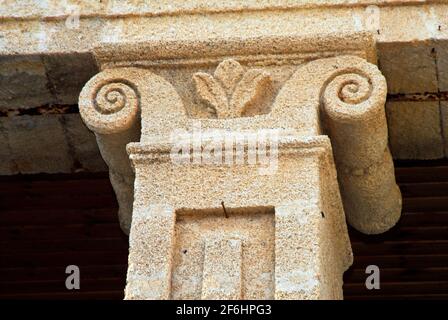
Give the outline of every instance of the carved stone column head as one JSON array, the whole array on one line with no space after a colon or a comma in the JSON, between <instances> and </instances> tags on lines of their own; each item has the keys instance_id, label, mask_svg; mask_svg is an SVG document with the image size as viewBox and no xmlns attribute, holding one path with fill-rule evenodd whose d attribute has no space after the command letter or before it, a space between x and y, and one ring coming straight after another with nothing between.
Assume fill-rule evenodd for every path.
<instances>
[{"instance_id":1,"label":"carved stone column head","mask_svg":"<svg viewBox=\"0 0 448 320\"><path fill-rule=\"evenodd\" d=\"M94 52L103 70L87 83L80 97L80 111L85 122L96 134L103 155L109 165L111 177L120 205L120 220L125 231L130 232L129 265L126 292L126 299L270 299L342 299L342 275L352 262L352 254L345 220L364 233L380 233L393 226L400 216L401 198L393 173L393 165L387 145L387 129L384 108L386 93L386 81L375 65L375 46L370 34L355 34L350 36L330 35L314 38L272 38L221 40L185 43L147 43L124 46L105 46Z\"/></svg>"}]
</instances>

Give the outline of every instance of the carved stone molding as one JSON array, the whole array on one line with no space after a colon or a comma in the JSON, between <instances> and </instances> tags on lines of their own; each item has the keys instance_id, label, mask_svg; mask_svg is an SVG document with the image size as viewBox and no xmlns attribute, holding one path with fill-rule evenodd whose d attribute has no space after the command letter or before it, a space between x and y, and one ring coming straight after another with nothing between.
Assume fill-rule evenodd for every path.
<instances>
[{"instance_id":1,"label":"carved stone molding","mask_svg":"<svg viewBox=\"0 0 448 320\"><path fill-rule=\"evenodd\" d=\"M251 52L253 44L222 42L191 45L190 50L179 46L177 53L162 50L157 58L142 45L116 49L117 57L103 48L98 50L98 60L104 69L87 83L80 96L80 113L88 127L95 132L102 154L109 166L111 178L120 206L120 221L125 232L130 233L129 265L126 292L126 299L261 299L342 299L342 274L353 261L345 220L363 233L380 233L392 227L400 217L401 196L394 177L393 165L387 143L387 127L384 109L386 90L385 79L375 65L372 38L365 34L343 38L333 35L326 38L291 40L288 47L285 39L267 39L260 41L257 53Z\"/></svg>"}]
</instances>

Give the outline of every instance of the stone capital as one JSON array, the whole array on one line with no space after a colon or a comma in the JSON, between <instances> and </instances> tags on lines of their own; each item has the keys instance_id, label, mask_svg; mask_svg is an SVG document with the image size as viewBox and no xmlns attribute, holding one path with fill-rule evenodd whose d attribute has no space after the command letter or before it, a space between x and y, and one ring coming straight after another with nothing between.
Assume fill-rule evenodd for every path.
<instances>
[{"instance_id":1,"label":"stone capital","mask_svg":"<svg viewBox=\"0 0 448 320\"><path fill-rule=\"evenodd\" d=\"M370 33L328 34L311 37L268 37L198 41L163 41L99 46L94 52L101 71L86 84L80 95L79 108L84 122L95 133L120 205L119 217L123 230L131 236L126 298L186 299L207 298L226 299L342 299L342 274L351 264L352 256L346 223L367 234L381 233L392 227L401 215L401 196L394 177L392 159L388 147L387 126L384 107L387 91L386 80L376 66L375 40Z\"/></svg>"}]
</instances>

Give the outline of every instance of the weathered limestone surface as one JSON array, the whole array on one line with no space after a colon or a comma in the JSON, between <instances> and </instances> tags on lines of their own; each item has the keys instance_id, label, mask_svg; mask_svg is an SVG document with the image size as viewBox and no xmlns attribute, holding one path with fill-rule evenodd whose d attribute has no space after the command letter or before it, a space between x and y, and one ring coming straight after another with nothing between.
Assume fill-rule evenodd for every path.
<instances>
[{"instance_id":1,"label":"weathered limestone surface","mask_svg":"<svg viewBox=\"0 0 448 320\"><path fill-rule=\"evenodd\" d=\"M2 129L5 141L6 151L13 162L14 166L10 168L11 172L32 173L35 167L39 167L45 172L69 171L71 164L70 158L68 156L67 144L64 138L62 125L60 122L60 117L40 117L37 124L31 116L24 116L13 122L7 118L1 119L2 125ZM33 141L40 141L34 144ZM33 157L28 156L33 153Z\"/></svg>"},{"instance_id":2,"label":"weathered limestone surface","mask_svg":"<svg viewBox=\"0 0 448 320\"><path fill-rule=\"evenodd\" d=\"M395 182L391 157L387 144L387 126L385 114L386 81L376 66L376 52L372 35L365 33L347 35L324 34L313 37L270 37L241 40L194 41L105 45L94 50L101 71L86 84L81 93L79 103L81 115L86 124L96 135L102 154L109 166L111 178L120 206L120 221L125 232L130 232L130 250L126 299L342 299L342 274L353 261L343 207L350 223L364 233L380 233L393 226L401 214L401 196ZM125 153L126 148L134 171Z\"/></svg>"},{"instance_id":3,"label":"weathered limestone surface","mask_svg":"<svg viewBox=\"0 0 448 320\"><path fill-rule=\"evenodd\" d=\"M130 232L131 246L126 298L341 298L342 274L351 261L342 205L348 222L363 233L381 233L397 223L401 208L400 193L396 185L388 142L395 159L433 159L447 156L448 38L448 3L443 0L376 0L180 1L137 2L133 1L0 1L0 174L105 170L93 138L75 113L32 115L36 107L54 104L73 105L84 83L79 102L82 118L93 132L107 166L120 206L119 218L123 230ZM258 161L270 159L258 143L259 135L243 136L249 131L275 130L276 166L261 167ZM238 162L218 151L228 132L235 134L235 152L243 152L252 163ZM173 138L178 142L181 166L170 158ZM388 83L389 97L385 114L386 82L376 66L377 62ZM185 149L180 143L189 139L192 146ZM368 31L370 36L361 33L353 35L353 31ZM255 158L248 150L255 145ZM195 135L205 129L205 137ZM191 158L192 164L182 163Z\"/></svg>"},{"instance_id":4,"label":"weathered limestone surface","mask_svg":"<svg viewBox=\"0 0 448 320\"><path fill-rule=\"evenodd\" d=\"M447 72L445 61L448 53L440 48L446 48L448 36L448 5L445 0L393 0L365 0L291 1L287 0L269 1L168 1L146 2L124 1L29 1L3 0L0 9L0 60L11 66L10 56L17 56L33 63L38 59L44 65L47 76L33 84L36 89L40 87L43 91L36 103L43 99L47 103L76 99L83 81L73 81L88 73L93 77L95 65L90 57L92 49L105 42L126 43L166 40L182 40L186 41L222 38L238 38L266 36L304 36L319 33L366 31L372 32L377 36L380 67L388 80L391 93L415 93L414 88L430 93L436 83L435 74L441 79ZM18 65L16 79L22 78L28 93L33 85L25 81L31 76ZM47 85L56 88L77 88L78 93L49 92L45 89ZM8 107L11 96L8 91L0 95L0 105ZM70 71L70 77L60 77L60 66L62 61ZM440 63L436 70L431 52L434 47L439 51L437 58ZM422 81L410 81L406 79L422 79ZM25 101L15 103L27 106Z\"/></svg>"},{"instance_id":5,"label":"weathered limestone surface","mask_svg":"<svg viewBox=\"0 0 448 320\"><path fill-rule=\"evenodd\" d=\"M356 61L350 61L354 73L344 74L336 74L327 85L323 94L324 113L323 118L327 132L332 141L346 215L349 223L357 229L365 233L381 233L386 231L398 221L401 211L401 195L395 181L393 161L388 146L388 131L384 105L386 100L386 82L384 78L374 65L366 66ZM350 69L348 65L344 68Z\"/></svg>"},{"instance_id":6,"label":"weathered limestone surface","mask_svg":"<svg viewBox=\"0 0 448 320\"><path fill-rule=\"evenodd\" d=\"M196 0L184 1L81 1L69 0L65 1L3 0L0 6L0 116L11 115L18 121L22 110L32 110L42 106L51 108L52 104L72 104L77 102L82 86L99 71L93 52L94 48L106 44L151 43L155 46L160 40L176 42L208 41L212 39L243 39L273 36L284 37L311 37L319 33L340 33L358 31L369 31L377 38L378 64L387 81L392 100L399 94L418 94L412 101L418 100L428 92L437 97L436 101L445 101L448 90L448 4L446 0L329 0L225 1ZM430 147L417 147L421 142L408 139L403 135L398 135L392 153L396 159L407 158L425 159L446 156L446 153L433 152ZM74 172L73 167L63 166L53 162L43 166L37 160L33 169L26 172ZM15 167L14 158L8 157L10 163L0 166L0 174L9 174L20 171L9 169ZM415 122L421 111L408 110ZM437 139L447 143L441 132ZM405 130L403 123L395 131ZM2 144L7 144L6 138L0 137ZM393 130L396 121L389 121ZM273 81L274 90L278 82ZM98 157L94 162L102 162ZM191 112L204 112L197 109Z\"/></svg>"},{"instance_id":7,"label":"weathered limestone surface","mask_svg":"<svg viewBox=\"0 0 448 320\"><path fill-rule=\"evenodd\" d=\"M281 85L294 73L296 65L313 58L316 54L308 51L332 52L342 47L346 53L356 54L375 62L375 51L371 36L367 34L359 34L351 37L331 36L323 36L312 38L271 38L240 41L227 41L207 42L203 41L185 42L168 42L157 45L150 43L111 46L106 45L95 50L96 59L105 70L94 77L87 83L80 96L79 104L81 115L89 128L95 132L102 154L109 166L112 183L120 203L120 221L125 232L129 231L132 208L133 176L124 149L127 143L139 140L140 130L138 118L142 103L151 104L141 111L151 113L152 123L142 122L142 142L169 137L173 130L185 127L185 117L177 110L161 109L157 114L152 109L159 109L160 105L171 106L173 97L179 97L186 106L186 111L191 117L208 118L212 119L220 113L210 113L208 108L204 108L203 97L192 94L197 88L197 78L200 74L195 74L195 69L190 67L198 64L195 54L199 54L201 63L213 68L220 63L223 56L234 56L251 66L267 65L261 80L264 84L268 71L272 78L273 90L279 90ZM158 87L160 81L149 76L140 69L122 69L127 65L142 65L154 72L172 81L167 92L172 92L154 101L152 95L148 95L148 101L143 100L146 95L147 88ZM319 118L315 110L299 115L290 110L282 118L282 125L297 126L310 131L305 123L311 121L317 123ZM236 129L242 130L267 128L262 119L245 117ZM252 84L257 68L252 68L242 76L241 83ZM244 104L255 105L257 94L254 101L247 100L243 94L236 89L234 100ZM280 55L282 60L273 63L274 55ZM222 130L227 128L228 124L218 123ZM223 95L217 95L217 99L223 99ZM122 76L123 71L127 74L127 78ZM257 93L258 88L252 88ZM168 69L171 64L174 68ZM173 54L177 60L172 59Z\"/></svg>"},{"instance_id":8,"label":"weathered limestone surface","mask_svg":"<svg viewBox=\"0 0 448 320\"><path fill-rule=\"evenodd\" d=\"M0 174L91 171L105 170L104 158L120 205L119 220L125 233L131 230L127 298L215 298L341 299L342 274L352 261L345 220L364 233L380 233L392 227L400 217L401 197L395 182L389 145L395 159L433 159L447 156L448 142L448 3L444 0L248 0L147 1L74 1L0 0ZM95 135L87 130L76 113L44 114L39 109L74 104L82 87L87 82L78 100L82 118ZM232 150L231 156L218 150L224 145ZM385 114L386 86L390 95ZM261 141L268 140L269 152ZM173 160L173 140L177 151Z\"/></svg>"},{"instance_id":9,"label":"weathered limestone surface","mask_svg":"<svg viewBox=\"0 0 448 320\"><path fill-rule=\"evenodd\" d=\"M199 0L193 1L171 0L161 0L156 3L149 2L145 3L128 0L113 0L100 2L93 0L84 0L82 4L83 13L87 15L102 15L115 14L122 16L133 14L154 15L158 15L172 13L182 13L191 11L214 12L237 10L243 7L248 10L276 8L316 8L336 5L350 7L358 5L382 5L402 3L402 4L435 3L441 3L444 1L436 0L429 1L425 0L295 0L291 1L279 0L274 3L268 0L234 0L224 3L218 0ZM33 0L27 0L19 2L8 0L3 1L4 6L0 10L0 16L9 18L18 17L26 18L41 17L50 17L55 18L67 16L68 6L69 5L79 5L79 1L67 1L68 5L64 6L55 1L49 1L45 2Z\"/></svg>"},{"instance_id":10,"label":"weathered limestone surface","mask_svg":"<svg viewBox=\"0 0 448 320\"><path fill-rule=\"evenodd\" d=\"M243 241L224 236L224 237L217 236L212 235L209 239L205 239L204 256L204 264L202 285L201 294L201 299L233 300L242 298L242 275L243 271L242 266L243 262L242 249L242 245ZM259 288L263 290L265 288Z\"/></svg>"},{"instance_id":11,"label":"weathered limestone surface","mask_svg":"<svg viewBox=\"0 0 448 320\"><path fill-rule=\"evenodd\" d=\"M9 175L13 174L54 173L87 171L94 172L108 170L100 156L94 135L90 132L82 122L79 114L49 114L51 115L34 116L26 115L15 117L0 117L0 128L1 162L0 169L2 174Z\"/></svg>"},{"instance_id":12,"label":"weathered limestone surface","mask_svg":"<svg viewBox=\"0 0 448 320\"><path fill-rule=\"evenodd\" d=\"M52 95L49 89L49 82L44 63L39 55L23 56L16 56L3 57L0 58L0 98L1 103L0 107L3 109L8 108L8 109L22 107L22 108L40 106L53 101Z\"/></svg>"},{"instance_id":13,"label":"weathered limestone surface","mask_svg":"<svg viewBox=\"0 0 448 320\"><path fill-rule=\"evenodd\" d=\"M448 71L447 73L448 67L448 43L446 42L441 42L437 44L435 52L436 56L438 74L439 90L441 92L448 92Z\"/></svg>"},{"instance_id":14,"label":"weathered limestone surface","mask_svg":"<svg viewBox=\"0 0 448 320\"><path fill-rule=\"evenodd\" d=\"M388 81L388 94L438 92L439 83L438 79L439 75L443 76L444 72L437 73L434 44L430 43L418 46L413 43L402 43L391 42L380 44L379 58L381 70ZM444 58L441 53L439 61Z\"/></svg>"},{"instance_id":15,"label":"weathered limestone surface","mask_svg":"<svg viewBox=\"0 0 448 320\"><path fill-rule=\"evenodd\" d=\"M392 101L387 103L386 107L388 118L390 141L391 149L398 158L411 159L436 159L444 156L444 143L442 137L439 101L422 101L418 102L408 101Z\"/></svg>"}]
</instances>

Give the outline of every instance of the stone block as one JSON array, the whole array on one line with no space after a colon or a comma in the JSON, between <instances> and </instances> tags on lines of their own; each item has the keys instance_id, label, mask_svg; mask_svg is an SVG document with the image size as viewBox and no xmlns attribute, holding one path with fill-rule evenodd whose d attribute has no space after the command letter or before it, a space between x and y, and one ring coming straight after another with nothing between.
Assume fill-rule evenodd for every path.
<instances>
[{"instance_id":1,"label":"stone block","mask_svg":"<svg viewBox=\"0 0 448 320\"><path fill-rule=\"evenodd\" d=\"M395 159L434 159L443 158L444 155L439 103L438 101L388 101L386 107L389 129L389 140L392 153Z\"/></svg>"},{"instance_id":2,"label":"stone block","mask_svg":"<svg viewBox=\"0 0 448 320\"><path fill-rule=\"evenodd\" d=\"M49 80L51 83L58 102L61 104L77 104L80 91L84 85L92 76L98 72L95 61L91 55L92 54L79 52L75 54L53 54L44 57L44 62Z\"/></svg>"},{"instance_id":3,"label":"stone block","mask_svg":"<svg viewBox=\"0 0 448 320\"><path fill-rule=\"evenodd\" d=\"M435 57L433 49L434 45L419 43L404 43L395 42L391 43L378 43L378 47L379 65L382 72L388 81L388 94L407 93L437 92L438 88L438 84L436 68Z\"/></svg>"},{"instance_id":4,"label":"stone block","mask_svg":"<svg viewBox=\"0 0 448 320\"><path fill-rule=\"evenodd\" d=\"M436 46L437 67L438 73L439 86L439 90L443 92L448 92L448 40L444 41L439 41Z\"/></svg>"},{"instance_id":5,"label":"stone block","mask_svg":"<svg viewBox=\"0 0 448 320\"><path fill-rule=\"evenodd\" d=\"M48 173L52 173L71 172L73 161L70 155L69 148L60 119L62 115L48 115L46 116L24 116L7 118L4 122L8 135L11 154L17 166L19 172L24 174L39 173L43 172Z\"/></svg>"},{"instance_id":6,"label":"stone block","mask_svg":"<svg viewBox=\"0 0 448 320\"><path fill-rule=\"evenodd\" d=\"M62 120L66 133L67 140L70 146L72 154L75 160L77 168L74 170L79 169L93 172L106 171L107 167L102 158L99 151L95 136L84 124L78 114L69 114L65 115L62 115Z\"/></svg>"},{"instance_id":7,"label":"stone block","mask_svg":"<svg viewBox=\"0 0 448 320\"><path fill-rule=\"evenodd\" d=\"M172 259L172 250L175 240L175 212L169 206L157 205L153 205L140 212L134 212L134 220L132 226L133 233L130 236L130 252L128 260L129 270L127 276L127 283L125 291L125 295L126 299L169 299L171 287ZM159 232L152 232L155 230Z\"/></svg>"},{"instance_id":8,"label":"stone block","mask_svg":"<svg viewBox=\"0 0 448 320\"><path fill-rule=\"evenodd\" d=\"M49 103L53 101L53 96L49 89L49 85L44 65L41 58L36 55L24 57L14 56L0 57L0 109L25 108L39 106Z\"/></svg>"},{"instance_id":9,"label":"stone block","mask_svg":"<svg viewBox=\"0 0 448 320\"><path fill-rule=\"evenodd\" d=\"M242 285L242 241L237 239L227 238L220 239L216 237L211 239L206 240L204 251L204 266L202 288L202 299L229 300L241 299Z\"/></svg>"}]
</instances>

